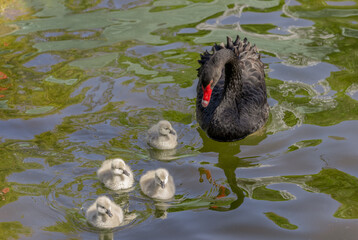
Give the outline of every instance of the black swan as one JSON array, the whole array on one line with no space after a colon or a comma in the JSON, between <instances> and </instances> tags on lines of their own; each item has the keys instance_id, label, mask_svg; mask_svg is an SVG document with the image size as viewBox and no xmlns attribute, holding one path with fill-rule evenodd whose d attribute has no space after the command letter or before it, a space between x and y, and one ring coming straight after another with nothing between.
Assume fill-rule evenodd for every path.
<instances>
[{"instance_id":1,"label":"black swan","mask_svg":"<svg viewBox=\"0 0 358 240\"><path fill-rule=\"evenodd\" d=\"M246 38L242 41L238 35L234 43L231 38L227 36L227 45L222 44L213 46L211 55L208 51L201 55L201 60L197 61L202 65L198 69L198 73L199 81L197 87L196 112L196 116L200 126L207 134L211 138L218 141L235 141L241 139L263 127L267 120L269 115L269 106L267 102L267 97L265 80L264 67L256 47L251 45Z\"/></svg>"}]
</instances>

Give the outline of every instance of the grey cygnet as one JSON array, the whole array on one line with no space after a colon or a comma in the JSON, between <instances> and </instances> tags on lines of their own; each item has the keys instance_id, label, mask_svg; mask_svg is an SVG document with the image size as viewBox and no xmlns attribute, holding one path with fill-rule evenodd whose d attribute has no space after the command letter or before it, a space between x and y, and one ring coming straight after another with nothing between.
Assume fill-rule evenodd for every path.
<instances>
[{"instance_id":1,"label":"grey cygnet","mask_svg":"<svg viewBox=\"0 0 358 240\"><path fill-rule=\"evenodd\" d=\"M120 206L111 201L108 197L104 196L99 196L93 204L87 209L86 214L86 218L89 223L95 227L102 228L113 228L118 226L123 222L124 214L123 216L123 211Z\"/></svg>"},{"instance_id":2,"label":"grey cygnet","mask_svg":"<svg viewBox=\"0 0 358 240\"><path fill-rule=\"evenodd\" d=\"M101 167L97 170L97 175L100 181L103 182L106 187L113 190L127 189L133 186L134 181L134 177L132 172L129 166L125 164L125 163L122 159L118 158L114 159L107 160L103 162Z\"/></svg>"},{"instance_id":3,"label":"grey cygnet","mask_svg":"<svg viewBox=\"0 0 358 240\"><path fill-rule=\"evenodd\" d=\"M177 134L175 130L172 126L169 121L163 120L161 120L156 124L149 129L148 132L148 136L147 141L148 145L154 148L163 150L166 149L172 149L176 147L178 143L177 142Z\"/></svg>"},{"instance_id":4,"label":"grey cygnet","mask_svg":"<svg viewBox=\"0 0 358 240\"><path fill-rule=\"evenodd\" d=\"M140 179L140 186L143 193L148 196L152 198L163 200L168 199L174 197L175 191L175 186L173 178L166 169L162 168L160 168L156 170L151 170L144 174Z\"/></svg>"}]
</instances>

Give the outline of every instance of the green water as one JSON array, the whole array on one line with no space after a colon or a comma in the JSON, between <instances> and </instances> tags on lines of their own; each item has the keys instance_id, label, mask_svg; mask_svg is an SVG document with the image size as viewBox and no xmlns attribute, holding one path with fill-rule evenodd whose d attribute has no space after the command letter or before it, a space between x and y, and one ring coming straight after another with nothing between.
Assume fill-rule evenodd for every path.
<instances>
[{"instance_id":1,"label":"green water","mask_svg":"<svg viewBox=\"0 0 358 240\"><path fill-rule=\"evenodd\" d=\"M104 1L42 0L0 0L0 192L0 239L262 239L356 239L358 218L358 134L358 1L290 0L151 1L147 0ZM265 66L267 88L271 110L269 121L263 130L238 142L222 143L211 140L200 129L195 118L196 76L199 54L212 46L238 34L258 46ZM85 210L100 194L106 194L123 207L129 220L112 231L103 232L88 225L84 217ZM97 180L96 171L104 159L120 157L130 164L137 182L133 190L122 192L109 191ZM164 203L155 202L141 194L138 181L142 173L158 167L166 167L174 177L177 191L174 200ZM175 152L149 151L145 139L145 131L160 119L170 120L179 135L179 146Z\"/></svg>"}]
</instances>

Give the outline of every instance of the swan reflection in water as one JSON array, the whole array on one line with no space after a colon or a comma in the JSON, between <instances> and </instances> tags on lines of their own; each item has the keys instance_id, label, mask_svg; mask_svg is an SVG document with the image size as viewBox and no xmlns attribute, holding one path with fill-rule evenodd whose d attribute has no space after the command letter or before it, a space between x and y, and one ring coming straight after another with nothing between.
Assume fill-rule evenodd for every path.
<instances>
[{"instance_id":1,"label":"swan reflection in water","mask_svg":"<svg viewBox=\"0 0 358 240\"><path fill-rule=\"evenodd\" d=\"M212 48L213 53L205 52L199 61L200 65L198 72L199 81L197 86L196 111L196 117L201 129L198 130L203 142L203 146L200 152L218 152L218 167L223 169L225 175L232 192L237 195L237 199L231 202L229 207L216 207L211 209L219 211L228 211L239 207L242 203L244 199L244 192L238 185L235 170L239 167L245 167L253 165L236 156L240 151L240 145L249 143L251 140L256 145L266 137L264 128L269 116L269 107L267 100L264 66L260 58L257 48L249 43L246 38L242 41L238 35L234 43L231 38L227 36L227 44L214 45ZM217 197L224 197L229 194L227 189L223 186L219 186L213 181L211 177L208 177L212 184L219 188L219 193ZM208 170L199 168L199 172L209 174ZM258 133L245 139L244 138L256 132Z\"/></svg>"},{"instance_id":2,"label":"swan reflection in water","mask_svg":"<svg viewBox=\"0 0 358 240\"><path fill-rule=\"evenodd\" d=\"M243 203L245 195L243 189L240 188L237 183L237 178L235 170L241 167L253 167L258 165L237 156L241 152L240 147L242 145L257 145L268 136L263 132L251 135L245 139L240 141L227 143L223 142L218 142L209 138L202 129L198 128L199 133L203 141L203 147L199 151L203 153L206 152L218 152L218 161L217 166L223 170L228 183L231 189L228 189L223 186L216 183L213 176L212 177L210 171L204 168L199 168L200 177L199 181L204 180L203 177L204 175L208 181L219 189L219 192L216 198L221 198L223 199L230 194L230 191L236 195L236 199L231 201L228 207L220 206L211 206L210 209L217 211L228 211L233 210L237 208Z\"/></svg>"}]
</instances>

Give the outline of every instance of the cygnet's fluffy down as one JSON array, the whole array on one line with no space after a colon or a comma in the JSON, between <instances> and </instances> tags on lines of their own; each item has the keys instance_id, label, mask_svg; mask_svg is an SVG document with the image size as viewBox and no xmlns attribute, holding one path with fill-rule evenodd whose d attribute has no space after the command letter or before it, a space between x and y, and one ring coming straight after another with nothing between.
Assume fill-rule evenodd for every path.
<instances>
[{"instance_id":1,"label":"cygnet's fluffy down","mask_svg":"<svg viewBox=\"0 0 358 240\"><path fill-rule=\"evenodd\" d=\"M150 146L157 149L172 149L176 147L177 145L177 134L175 130L172 126L169 121L163 120L162 120L153 126L148 130L148 134L147 141Z\"/></svg>"},{"instance_id":2,"label":"cygnet's fluffy down","mask_svg":"<svg viewBox=\"0 0 358 240\"><path fill-rule=\"evenodd\" d=\"M129 166L125 164L125 163L122 159L116 158L117 159L112 159L104 161L101 167L97 170L97 175L100 181L103 182L106 187L113 190L127 189L133 186L134 181L134 177L132 172Z\"/></svg>"},{"instance_id":3,"label":"cygnet's fluffy down","mask_svg":"<svg viewBox=\"0 0 358 240\"><path fill-rule=\"evenodd\" d=\"M163 200L172 198L174 196L175 192L175 186L173 178L166 169L162 168L160 168L156 170L151 170L145 173L140 179L140 186L143 193L148 196L152 198Z\"/></svg>"},{"instance_id":4,"label":"cygnet's fluffy down","mask_svg":"<svg viewBox=\"0 0 358 240\"><path fill-rule=\"evenodd\" d=\"M100 228L113 228L119 226L123 221L124 215L123 217L123 212L120 206L111 201L108 197L104 196L101 196L96 199L96 201L87 209L86 214L86 218L89 223L94 226Z\"/></svg>"}]
</instances>

